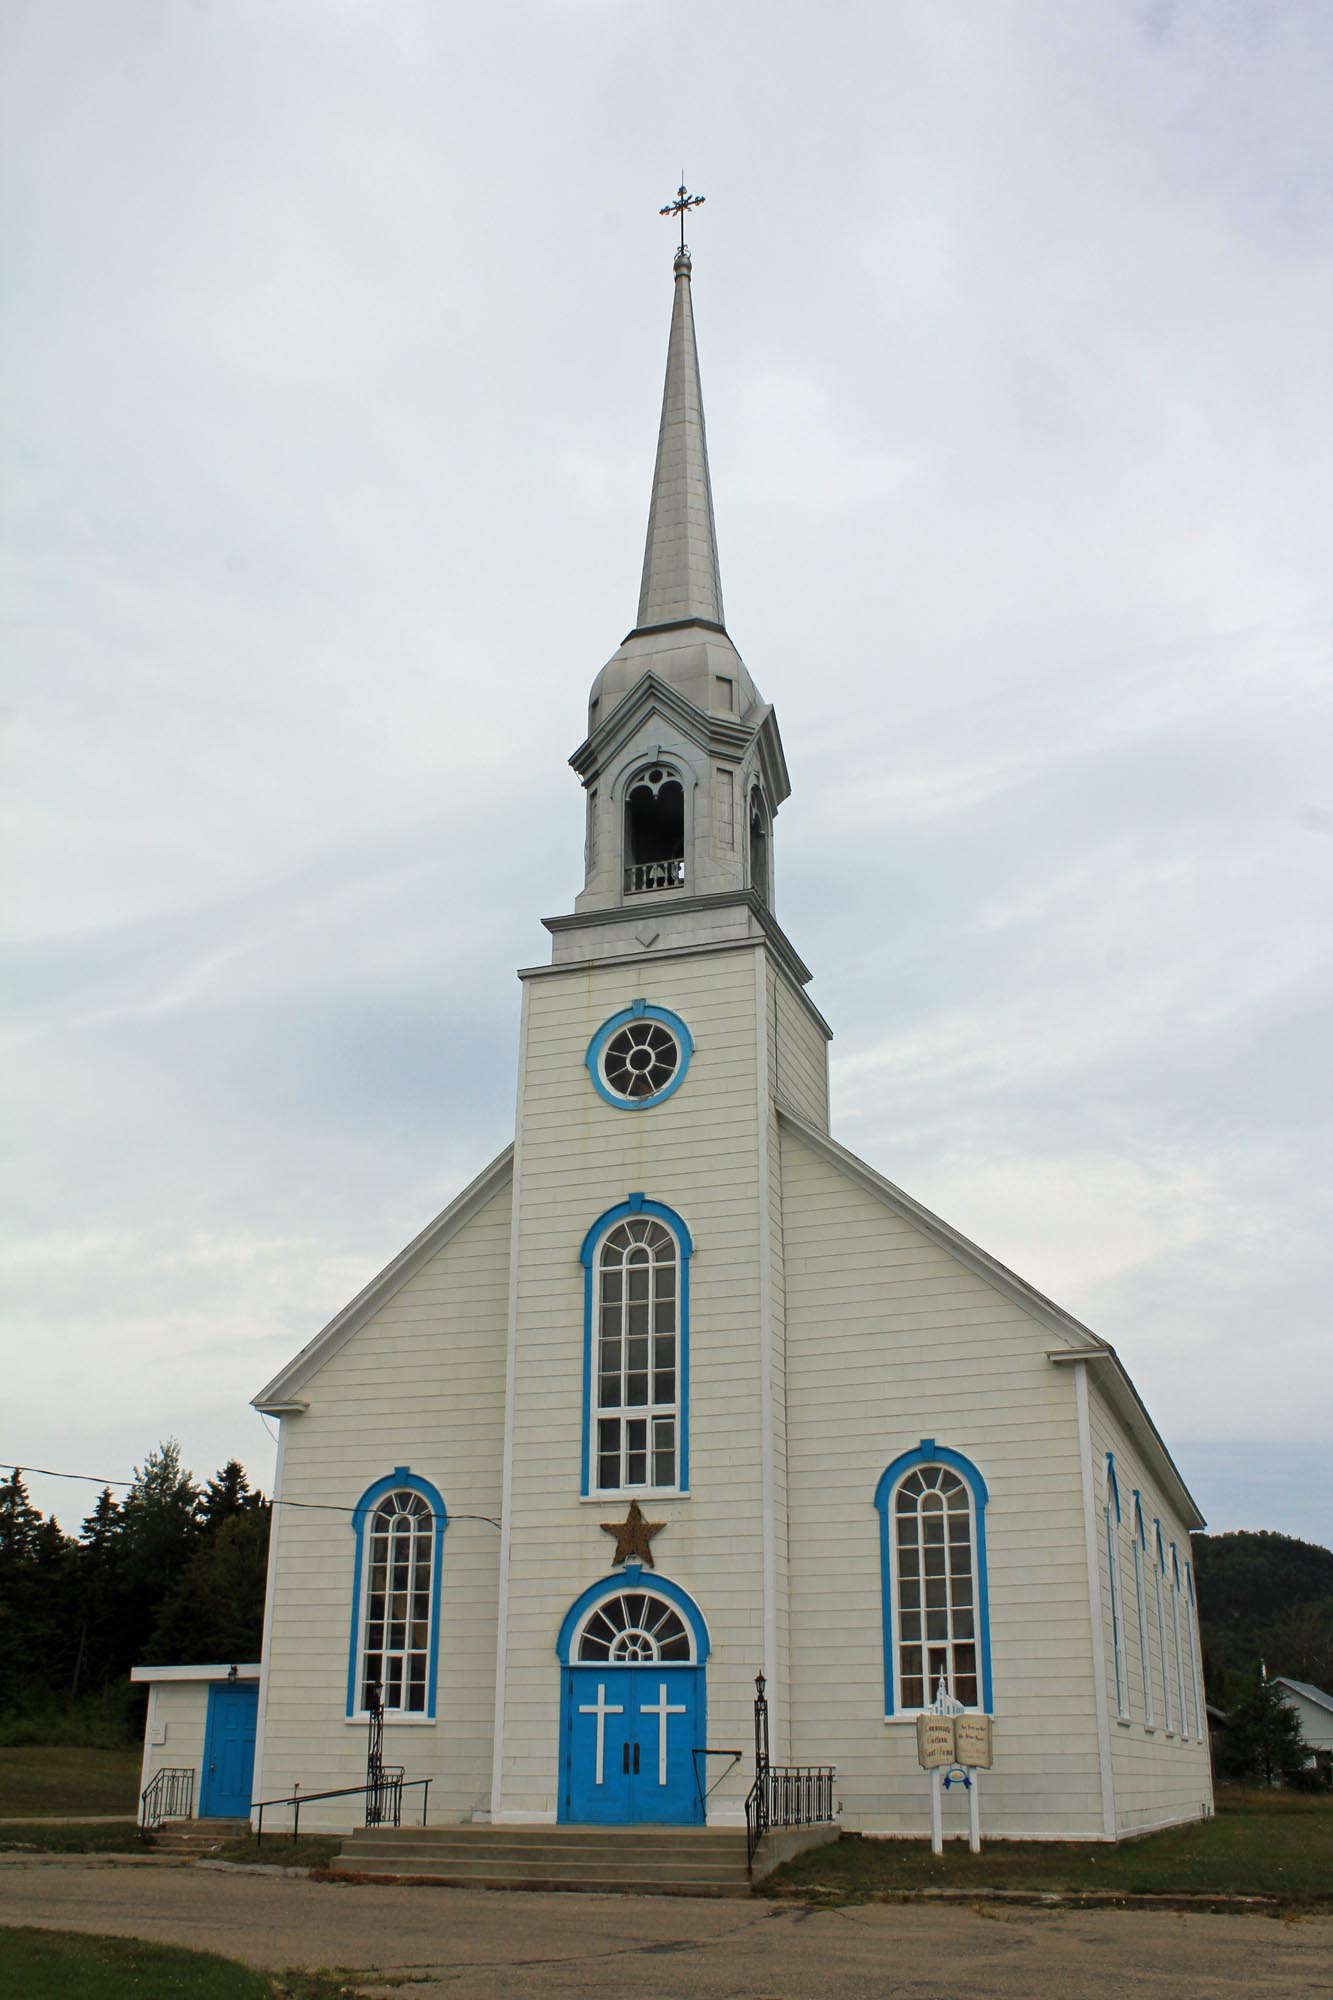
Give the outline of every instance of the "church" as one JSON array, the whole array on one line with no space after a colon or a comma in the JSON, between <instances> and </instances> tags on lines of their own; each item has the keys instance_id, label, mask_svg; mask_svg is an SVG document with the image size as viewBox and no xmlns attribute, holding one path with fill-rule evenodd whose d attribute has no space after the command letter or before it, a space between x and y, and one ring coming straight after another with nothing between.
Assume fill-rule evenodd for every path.
<instances>
[{"instance_id":1,"label":"church","mask_svg":"<svg viewBox=\"0 0 1333 2000\"><path fill-rule=\"evenodd\" d=\"M811 975L775 916L776 819L791 787L778 721L730 639L723 607L692 301L692 269L682 227L637 621L591 684L584 736L570 759L585 795L584 880L568 913L546 918L551 962L525 968L514 1139L253 1401L281 1425L262 1661L237 1669L153 1668L145 1774L194 1757L201 1814L364 1784L368 1720L383 1716L383 1761L430 1783L430 1825L742 1827L753 1770L756 1677L762 1675L774 1768L831 1770L840 1826L869 1834L926 1835L932 1809L914 1723L938 1696L992 1721L993 1764L976 1778L986 1836L1106 1841L1209 1814L1212 1795L1189 1537L1203 1520L1112 1347L838 1143L829 1128L828 1026L806 992ZM311 1798L302 1828L351 1829L365 1800ZM233 1744L231 1792L216 1775Z\"/></svg>"}]
</instances>

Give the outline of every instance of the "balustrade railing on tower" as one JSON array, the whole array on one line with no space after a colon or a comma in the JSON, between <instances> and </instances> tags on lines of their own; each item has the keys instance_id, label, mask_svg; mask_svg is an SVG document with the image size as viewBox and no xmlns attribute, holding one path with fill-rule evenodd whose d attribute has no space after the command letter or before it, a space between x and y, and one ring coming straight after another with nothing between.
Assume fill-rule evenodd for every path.
<instances>
[{"instance_id":1,"label":"balustrade railing on tower","mask_svg":"<svg viewBox=\"0 0 1333 2000\"><path fill-rule=\"evenodd\" d=\"M682 858L630 864L625 869L625 893L640 893L653 890L662 890L684 885L685 879L685 864Z\"/></svg>"}]
</instances>

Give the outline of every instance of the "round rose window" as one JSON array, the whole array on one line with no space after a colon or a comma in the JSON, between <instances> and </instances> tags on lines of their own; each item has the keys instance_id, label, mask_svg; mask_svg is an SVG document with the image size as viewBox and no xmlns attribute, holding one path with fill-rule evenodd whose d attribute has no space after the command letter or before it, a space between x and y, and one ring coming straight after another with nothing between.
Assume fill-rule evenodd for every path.
<instances>
[{"instance_id":1,"label":"round rose window","mask_svg":"<svg viewBox=\"0 0 1333 2000\"><path fill-rule=\"evenodd\" d=\"M608 1087L620 1097L640 1099L656 1095L668 1085L679 1067L680 1053L676 1039L670 1030L659 1022L641 1019L617 1031L606 1044L602 1059L603 1073Z\"/></svg>"},{"instance_id":2,"label":"round rose window","mask_svg":"<svg viewBox=\"0 0 1333 2000\"><path fill-rule=\"evenodd\" d=\"M688 1069L694 1044L686 1024L675 1013L638 999L605 1022L590 1042L585 1059L593 1084L605 1101L622 1110L643 1110L659 1104L679 1087Z\"/></svg>"}]
</instances>

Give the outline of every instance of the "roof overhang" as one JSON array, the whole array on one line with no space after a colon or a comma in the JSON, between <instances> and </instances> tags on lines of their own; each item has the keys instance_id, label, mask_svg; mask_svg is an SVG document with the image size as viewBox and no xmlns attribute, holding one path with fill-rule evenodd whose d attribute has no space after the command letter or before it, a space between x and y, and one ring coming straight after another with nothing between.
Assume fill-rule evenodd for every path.
<instances>
[{"instance_id":1,"label":"roof overhang","mask_svg":"<svg viewBox=\"0 0 1333 2000\"><path fill-rule=\"evenodd\" d=\"M257 1681L261 1674L261 1662L253 1663L181 1665L147 1665L131 1667L130 1680L135 1683Z\"/></svg>"}]
</instances>

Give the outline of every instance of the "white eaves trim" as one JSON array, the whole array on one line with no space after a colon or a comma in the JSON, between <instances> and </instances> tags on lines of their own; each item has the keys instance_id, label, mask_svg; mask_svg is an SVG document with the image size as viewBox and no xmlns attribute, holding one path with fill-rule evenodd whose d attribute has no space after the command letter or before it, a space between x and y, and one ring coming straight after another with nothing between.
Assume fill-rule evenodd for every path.
<instances>
[{"instance_id":1,"label":"white eaves trim","mask_svg":"<svg viewBox=\"0 0 1333 2000\"><path fill-rule=\"evenodd\" d=\"M1114 1348L1054 1302L882 1176L855 1155L786 1106L778 1104L779 1121L861 1187L932 1237L978 1276L996 1286L1041 1323L1063 1337L1065 1346L1047 1352L1051 1362L1102 1361L1109 1363L1107 1387L1120 1413L1133 1429L1176 1499L1188 1529L1202 1529L1206 1523Z\"/></svg>"},{"instance_id":2,"label":"white eaves trim","mask_svg":"<svg viewBox=\"0 0 1333 2000\"><path fill-rule=\"evenodd\" d=\"M148 1683L206 1681L229 1681L234 1674L237 1681L257 1681L261 1674L261 1663L249 1663L202 1665L148 1665L131 1667L130 1677L132 1682Z\"/></svg>"},{"instance_id":3,"label":"white eaves trim","mask_svg":"<svg viewBox=\"0 0 1333 2000\"><path fill-rule=\"evenodd\" d=\"M291 1415L304 1407L298 1394L318 1368L342 1348L378 1308L388 1301L494 1196L512 1174L513 1148L511 1143L346 1306L252 1400L252 1406L266 1414Z\"/></svg>"}]
</instances>

